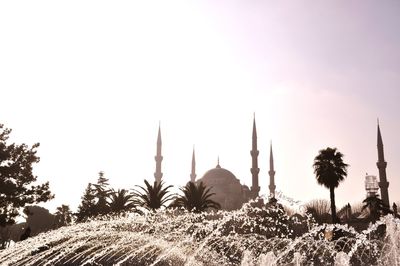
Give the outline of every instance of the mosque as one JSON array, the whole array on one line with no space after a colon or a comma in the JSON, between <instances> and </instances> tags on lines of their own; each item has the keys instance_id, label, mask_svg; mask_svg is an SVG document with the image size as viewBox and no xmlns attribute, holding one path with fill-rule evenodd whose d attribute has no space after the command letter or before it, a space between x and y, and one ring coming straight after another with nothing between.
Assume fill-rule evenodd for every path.
<instances>
[{"instance_id":1,"label":"mosque","mask_svg":"<svg viewBox=\"0 0 400 266\"><path fill-rule=\"evenodd\" d=\"M232 210L239 209L242 205L244 203L259 196L260 189L259 182L259 177L258 158L259 152L257 148L257 139L256 122L254 117L253 121L252 144L252 148L250 152L252 161L252 166L250 170L252 175L252 184L251 188L241 184L239 179L230 171L220 166L219 159L215 168L209 170L200 178L196 181L196 173L195 168L196 164L195 159L195 152L193 149L192 160L192 164L190 178L190 182L203 182L207 187L211 187L211 192L215 194L212 199L220 204L222 209L227 210ZM161 163L163 158L161 154L162 143L160 126L159 128L157 142L157 153L155 157L156 165L156 170L154 174L155 180L156 182L160 182L163 175L161 171ZM270 171L269 169L270 183L269 188L271 197L275 197L275 182L274 178L275 174L272 148L271 144L270 151Z\"/></svg>"},{"instance_id":2,"label":"mosque","mask_svg":"<svg viewBox=\"0 0 400 266\"><path fill-rule=\"evenodd\" d=\"M192 160L192 164L190 178L190 182L203 182L206 186L211 187L211 192L214 193L213 199L220 204L222 209L227 210L232 210L239 209L242 205L250 200L258 197L260 192L259 179L259 175L258 158L259 152L257 148L257 134L255 116L253 120L252 143L252 148L250 152L252 163L250 171L252 175L252 184L251 188L241 184L239 179L230 171L220 166L219 159L215 168L208 170L200 179L196 180L196 175L195 168L196 164L195 159L195 152L193 149ZM377 185L380 191L380 196L383 202L386 206L390 206L388 188L390 183L387 181L386 170L387 162L385 161L383 143L380 128L378 122L377 133L377 142L378 158L377 167L379 171L379 181ZM163 174L161 171L161 164L163 157L161 153L162 144L160 127L159 126L157 141L157 153L155 157L156 165L156 169L154 176L156 182L161 182ZM275 174L272 144L270 145L270 153L269 188L269 198L275 198Z\"/></svg>"}]
</instances>

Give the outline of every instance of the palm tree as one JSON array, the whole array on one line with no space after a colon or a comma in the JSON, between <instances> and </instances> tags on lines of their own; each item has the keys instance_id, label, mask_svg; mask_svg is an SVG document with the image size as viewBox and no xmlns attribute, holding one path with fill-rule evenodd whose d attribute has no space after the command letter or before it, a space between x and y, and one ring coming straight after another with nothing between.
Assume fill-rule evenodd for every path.
<instances>
[{"instance_id":1,"label":"palm tree","mask_svg":"<svg viewBox=\"0 0 400 266\"><path fill-rule=\"evenodd\" d=\"M117 214L124 213L129 211L133 211L138 213L142 213L140 211L136 209L136 206L134 202L134 198L132 194L129 194L129 191L124 189L118 189L117 191L113 190L111 192L109 196L110 200L109 205L110 211Z\"/></svg>"},{"instance_id":2,"label":"palm tree","mask_svg":"<svg viewBox=\"0 0 400 266\"><path fill-rule=\"evenodd\" d=\"M135 198L134 203L148 210L154 211L160 208L165 205L165 203L173 198L173 195L168 195L169 193L168 189L172 187L171 185L164 187L164 182L156 182L156 180L152 186L147 180L143 180L146 186L147 187L137 186L140 190L134 189L132 194Z\"/></svg>"},{"instance_id":3,"label":"palm tree","mask_svg":"<svg viewBox=\"0 0 400 266\"><path fill-rule=\"evenodd\" d=\"M364 204L362 208L362 212L363 211L368 208L369 212L369 216L372 222L374 222L378 220L381 215L385 215L392 212L389 208L389 207L384 204L382 200L375 195L374 196L370 196L366 198L363 202Z\"/></svg>"},{"instance_id":4,"label":"palm tree","mask_svg":"<svg viewBox=\"0 0 400 266\"><path fill-rule=\"evenodd\" d=\"M221 207L220 204L210 199L216 193L210 193L211 188L207 188L202 182L196 184L192 182L188 182L186 186L180 189L183 193L183 195L177 197L171 205L173 207L183 207L189 211L198 212L202 212L210 208L218 209Z\"/></svg>"},{"instance_id":5,"label":"palm tree","mask_svg":"<svg viewBox=\"0 0 400 266\"><path fill-rule=\"evenodd\" d=\"M339 222L336 214L335 197L334 190L338 187L340 182L344 180L347 175L347 169L348 165L343 162L343 154L339 152L336 148L331 148L327 148L319 151L319 154L315 157L313 166L316 177L318 184L322 185L330 190L331 211L332 219L332 223Z\"/></svg>"}]
</instances>

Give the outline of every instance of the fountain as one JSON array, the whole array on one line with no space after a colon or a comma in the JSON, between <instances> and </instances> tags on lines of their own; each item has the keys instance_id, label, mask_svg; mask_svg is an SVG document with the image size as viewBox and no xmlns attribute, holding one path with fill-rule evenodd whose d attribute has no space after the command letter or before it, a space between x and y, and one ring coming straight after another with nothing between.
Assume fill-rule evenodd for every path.
<instances>
[{"instance_id":1,"label":"fountain","mask_svg":"<svg viewBox=\"0 0 400 266\"><path fill-rule=\"evenodd\" d=\"M164 210L142 216L130 214L125 217L104 217L47 232L18 243L7 249L0 251L0 265L156 265L293 265L400 265L400 220L388 215L364 231L359 232L346 225L318 225L308 216L302 222L287 216L280 204L258 207L252 203L248 203L238 210L195 214L180 210ZM332 235L327 239L326 232Z\"/></svg>"}]
</instances>

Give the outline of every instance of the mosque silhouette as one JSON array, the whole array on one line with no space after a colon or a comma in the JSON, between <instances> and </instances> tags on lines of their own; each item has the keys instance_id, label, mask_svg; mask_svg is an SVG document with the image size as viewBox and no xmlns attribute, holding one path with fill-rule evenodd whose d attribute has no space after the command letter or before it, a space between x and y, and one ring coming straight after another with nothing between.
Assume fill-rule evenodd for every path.
<instances>
[{"instance_id":1,"label":"mosque silhouette","mask_svg":"<svg viewBox=\"0 0 400 266\"><path fill-rule=\"evenodd\" d=\"M259 151L257 147L257 133L255 115L253 118L252 143L252 147L250 152L252 163L250 170L252 177L252 184L250 188L241 184L239 179L230 171L220 166L219 157L216 167L209 170L200 178L196 180L196 173L195 168L196 164L195 157L195 150L193 149L191 170L190 179L191 182L203 182L206 186L211 187L211 192L215 194L212 199L221 205L221 209L228 210L240 209L242 205L252 199L256 199L259 195L260 190L259 181L259 174L258 159ZM379 186L381 198L383 202L386 206L390 206L388 189L389 185L386 175L386 171L387 163L384 158L384 151L382 137L378 121L377 130L377 138L378 160L377 165L379 172ZM161 171L161 163L163 159L161 152L162 148L161 129L159 125L157 140L157 152L155 157L156 165L156 170L154 174L155 182L161 182L163 174ZM275 174L272 142L270 146L269 177L269 198L275 198Z\"/></svg>"}]
</instances>

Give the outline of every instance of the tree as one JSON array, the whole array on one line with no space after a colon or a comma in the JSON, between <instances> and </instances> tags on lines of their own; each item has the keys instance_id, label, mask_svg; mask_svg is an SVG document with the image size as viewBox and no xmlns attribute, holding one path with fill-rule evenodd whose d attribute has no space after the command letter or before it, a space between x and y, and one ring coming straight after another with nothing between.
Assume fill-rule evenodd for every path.
<instances>
[{"instance_id":1,"label":"tree","mask_svg":"<svg viewBox=\"0 0 400 266\"><path fill-rule=\"evenodd\" d=\"M361 202L356 202L351 205L352 212L352 216L355 217L356 217L361 214L363 206L363 203Z\"/></svg>"},{"instance_id":2,"label":"tree","mask_svg":"<svg viewBox=\"0 0 400 266\"><path fill-rule=\"evenodd\" d=\"M78 210L76 214L77 220L77 222L81 222L86 220L86 219L95 215L95 197L96 199L95 190L90 182L86 189L82 198L81 204L78 206Z\"/></svg>"},{"instance_id":3,"label":"tree","mask_svg":"<svg viewBox=\"0 0 400 266\"><path fill-rule=\"evenodd\" d=\"M134 200L134 196L124 189L119 189L116 191L112 190L112 191L109 196L110 200L109 205L110 211L117 214L124 213L130 211L135 211L133 212L141 213L140 211L136 209L135 201Z\"/></svg>"},{"instance_id":4,"label":"tree","mask_svg":"<svg viewBox=\"0 0 400 266\"><path fill-rule=\"evenodd\" d=\"M26 216L26 222L27 226L29 226L31 232L30 233L31 236L34 236L42 232L45 232L50 230L54 228L55 216L49 212L49 210L43 207L35 205L31 206L26 206L23 211Z\"/></svg>"},{"instance_id":5,"label":"tree","mask_svg":"<svg viewBox=\"0 0 400 266\"><path fill-rule=\"evenodd\" d=\"M8 140L12 129L4 128L4 124L0 124L0 227L5 227L6 225L15 223L15 218L19 215L19 211L28 204L46 202L54 197L50 191L48 182L37 185L33 185L37 181L37 177L32 172L33 168L33 164L38 163L40 159L36 154L39 142L29 147L25 144L8 144Z\"/></svg>"},{"instance_id":6,"label":"tree","mask_svg":"<svg viewBox=\"0 0 400 266\"><path fill-rule=\"evenodd\" d=\"M369 218L370 218L372 222L376 222L380 217L381 215L385 215L392 212L389 208L389 207L385 205L383 201L375 195L373 196L367 197L363 202L364 204L362 208L362 212L363 211L368 208L369 212Z\"/></svg>"},{"instance_id":7,"label":"tree","mask_svg":"<svg viewBox=\"0 0 400 266\"><path fill-rule=\"evenodd\" d=\"M328 213L330 213L330 204L328 200L322 199L316 199L309 201L305 206L306 210L311 209L315 210L315 211L318 215L322 215Z\"/></svg>"},{"instance_id":8,"label":"tree","mask_svg":"<svg viewBox=\"0 0 400 266\"><path fill-rule=\"evenodd\" d=\"M58 227L69 225L72 223L72 213L68 205L64 205L64 204L59 207L57 207L55 215L55 226Z\"/></svg>"},{"instance_id":9,"label":"tree","mask_svg":"<svg viewBox=\"0 0 400 266\"><path fill-rule=\"evenodd\" d=\"M89 183L86 189L82 198L81 204L79 205L77 213L75 214L77 218L77 222L81 222L86 220L87 218L95 216L100 215L108 214L110 210L109 209L109 205L107 200L111 192L109 188L108 179L104 177L104 173L99 171L99 176L96 184Z\"/></svg>"},{"instance_id":10,"label":"tree","mask_svg":"<svg viewBox=\"0 0 400 266\"><path fill-rule=\"evenodd\" d=\"M197 212L202 212L210 208L218 209L221 207L220 204L212 200L211 197L216 194L210 192L211 188L206 187L203 182L196 184L192 182L188 182L186 186L180 189L183 193L183 195L177 197L171 205L173 207L182 207L190 211Z\"/></svg>"},{"instance_id":11,"label":"tree","mask_svg":"<svg viewBox=\"0 0 400 266\"><path fill-rule=\"evenodd\" d=\"M166 205L164 204L174 197L172 195L168 195L169 193L168 189L172 187L171 185L164 187L164 182L154 182L153 186L146 180L144 180L145 186L147 187L137 186L140 190L134 189L132 194L135 198L135 204L144 208L150 210L154 211Z\"/></svg>"},{"instance_id":12,"label":"tree","mask_svg":"<svg viewBox=\"0 0 400 266\"><path fill-rule=\"evenodd\" d=\"M345 221L349 221L352 217L352 209L350 203L348 203L337 211L337 215L339 219L344 219Z\"/></svg>"},{"instance_id":13,"label":"tree","mask_svg":"<svg viewBox=\"0 0 400 266\"><path fill-rule=\"evenodd\" d=\"M108 213L109 212L109 208L107 200L111 192L111 190L107 187L109 186L108 179L104 177L104 172L100 171L102 172L99 172L99 177L97 182L98 183L93 185L95 189L95 195L97 199L97 201L95 205L95 215L103 215Z\"/></svg>"},{"instance_id":14,"label":"tree","mask_svg":"<svg viewBox=\"0 0 400 266\"><path fill-rule=\"evenodd\" d=\"M343 162L343 153L338 152L336 148L331 148L327 148L319 151L319 154L315 157L313 166L316 177L318 184L322 185L330 190L331 212L332 219L332 223L336 223L339 222L336 214L335 197L334 190L338 187L340 182L344 180L347 175L347 169L348 165Z\"/></svg>"},{"instance_id":15,"label":"tree","mask_svg":"<svg viewBox=\"0 0 400 266\"><path fill-rule=\"evenodd\" d=\"M331 222L331 216L330 211L331 213L330 203L328 200L322 199L316 199L312 200L306 204L305 205L306 212L312 215L315 220L318 224L327 223Z\"/></svg>"}]
</instances>

